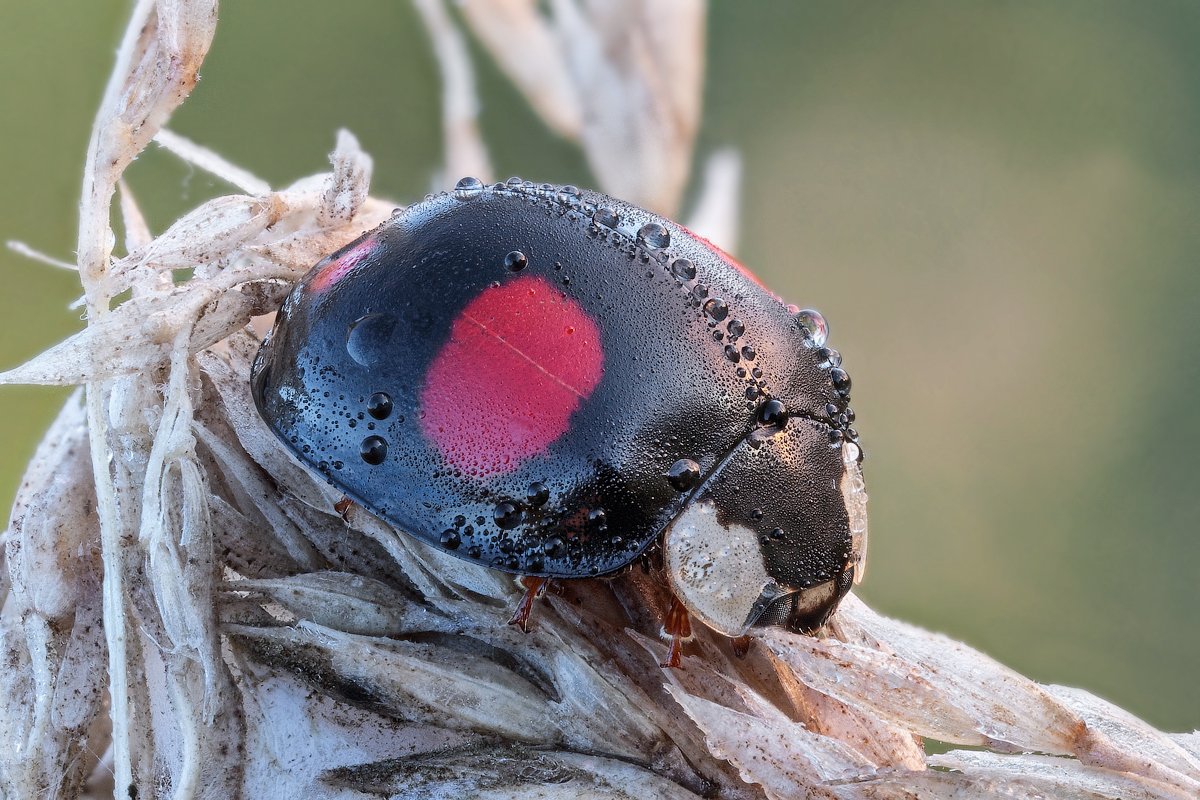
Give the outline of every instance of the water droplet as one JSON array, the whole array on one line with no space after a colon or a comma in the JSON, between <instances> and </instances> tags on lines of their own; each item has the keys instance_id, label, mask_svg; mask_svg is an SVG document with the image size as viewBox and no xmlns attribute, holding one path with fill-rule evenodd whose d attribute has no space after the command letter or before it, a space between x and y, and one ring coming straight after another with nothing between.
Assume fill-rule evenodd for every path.
<instances>
[{"instance_id":1,"label":"water droplet","mask_svg":"<svg viewBox=\"0 0 1200 800\"><path fill-rule=\"evenodd\" d=\"M732 345L726 345L724 349L725 358L733 363L738 363L741 359L741 355L738 349Z\"/></svg>"},{"instance_id":2,"label":"water droplet","mask_svg":"<svg viewBox=\"0 0 1200 800\"><path fill-rule=\"evenodd\" d=\"M698 283L692 288L692 294L698 299L703 299L707 297L709 293L709 289L706 284Z\"/></svg>"},{"instance_id":3,"label":"water droplet","mask_svg":"<svg viewBox=\"0 0 1200 800\"><path fill-rule=\"evenodd\" d=\"M612 208L608 207L599 207L593 214L592 219L595 224L609 228L616 228L619 223L620 218Z\"/></svg>"},{"instance_id":4,"label":"water droplet","mask_svg":"<svg viewBox=\"0 0 1200 800\"><path fill-rule=\"evenodd\" d=\"M705 302L703 308L705 313L712 319L719 322L725 319L730 311L727 304L722 298L711 298Z\"/></svg>"},{"instance_id":5,"label":"water droplet","mask_svg":"<svg viewBox=\"0 0 1200 800\"><path fill-rule=\"evenodd\" d=\"M369 397L367 401L367 410L370 415L376 419L383 420L387 418L391 415L393 408L393 402L389 395L383 392L376 392Z\"/></svg>"},{"instance_id":6,"label":"water droplet","mask_svg":"<svg viewBox=\"0 0 1200 800\"><path fill-rule=\"evenodd\" d=\"M851 386L851 381L850 377L846 371L840 368L835 367L829 371L830 378L835 388L843 395L849 393Z\"/></svg>"},{"instance_id":7,"label":"water droplet","mask_svg":"<svg viewBox=\"0 0 1200 800\"><path fill-rule=\"evenodd\" d=\"M493 513L493 518L497 525L502 529L512 529L521 523L524 517L524 513L520 506L516 503L511 501L502 501L496 504Z\"/></svg>"},{"instance_id":8,"label":"water droplet","mask_svg":"<svg viewBox=\"0 0 1200 800\"><path fill-rule=\"evenodd\" d=\"M480 196L484 189L484 185L478 178L472 177L465 177L458 181L455 186L453 194L456 199L460 201L467 201L472 200Z\"/></svg>"},{"instance_id":9,"label":"water droplet","mask_svg":"<svg viewBox=\"0 0 1200 800\"><path fill-rule=\"evenodd\" d=\"M541 507L549 500L550 494L549 488L544 484L540 482L534 482L529 485L527 493L527 501L530 506L537 507Z\"/></svg>"},{"instance_id":10,"label":"water droplet","mask_svg":"<svg viewBox=\"0 0 1200 800\"><path fill-rule=\"evenodd\" d=\"M844 435L842 431L836 429L829 431L828 435L829 439L832 444L839 444L843 441Z\"/></svg>"},{"instance_id":11,"label":"water droplet","mask_svg":"<svg viewBox=\"0 0 1200 800\"><path fill-rule=\"evenodd\" d=\"M760 391L758 387L752 385L747 388L745 392L746 398L750 400L754 400L758 398L760 394Z\"/></svg>"},{"instance_id":12,"label":"water droplet","mask_svg":"<svg viewBox=\"0 0 1200 800\"><path fill-rule=\"evenodd\" d=\"M856 415L854 411L851 407L847 406L845 410L845 414L849 423L853 423L856 419Z\"/></svg>"},{"instance_id":13,"label":"water droplet","mask_svg":"<svg viewBox=\"0 0 1200 800\"><path fill-rule=\"evenodd\" d=\"M505 258L505 266L512 271L516 272L525 268L528 262L524 252L517 250L513 250L508 253Z\"/></svg>"},{"instance_id":14,"label":"water droplet","mask_svg":"<svg viewBox=\"0 0 1200 800\"><path fill-rule=\"evenodd\" d=\"M727 324L727 329L731 337L736 337L741 336L745 330L745 326L743 322L737 319L732 319Z\"/></svg>"},{"instance_id":15,"label":"water droplet","mask_svg":"<svg viewBox=\"0 0 1200 800\"><path fill-rule=\"evenodd\" d=\"M365 462L371 465L378 465L383 463L386 458L388 449L388 444L381 436L375 435L371 435L362 440L360 447L360 455Z\"/></svg>"},{"instance_id":16,"label":"water droplet","mask_svg":"<svg viewBox=\"0 0 1200 800\"><path fill-rule=\"evenodd\" d=\"M588 523L597 530L602 532L607 530L607 516L606 511L602 508L597 508L590 511L587 516Z\"/></svg>"},{"instance_id":17,"label":"water droplet","mask_svg":"<svg viewBox=\"0 0 1200 800\"><path fill-rule=\"evenodd\" d=\"M671 466L666 474L671 485L677 492L687 492L696 486L700 478L700 468L696 461L684 458L677 461Z\"/></svg>"},{"instance_id":18,"label":"water droplet","mask_svg":"<svg viewBox=\"0 0 1200 800\"><path fill-rule=\"evenodd\" d=\"M363 366L372 366L383 361L388 354L391 337L397 323L395 318L389 314L373 313L361 317L350 324L347 335L346 350L355 361Z\"/></svg>"},{"instance_id":19,"label":"water droplet","mask_svg":"<svg viewBox=\"0 0 1200 800\"><path fill-rule=\"evenodd\" d=\"M519 176L514 176L507 179L506 184L508 187L513 188L519 187L522 185L523 181Z\"/></svg>"},{"instance_id":20,"label":"water droplet","mask_svg":"<svg viewBox=\"0 0 1200 800\"><path fill-rule=\"evenodd\" d=\"M762 519L764 515L763 509L754 509L751 513L751 518L757 521Z\"/></svg>"},{"instance_id":21,"label":"water droplet","mask_svg":"<svg viewBox=\"0 0 1200 800\"><path fill-rule=\"evenodd\" d=\"M771 399L765 403L759 408L758 415L758 419L760 423L766 426L783 427L787 422L789 415L783 402L777 399Z\"/></svg>"},{"instance_id":22,"label":"water droplet","mask_svg":"<svg viewBox=\"0 0 1200 800\"><path fill-rule=\"evenodd\" d=\"M636 236L638 241L648 247L658 249L668 247L670 243L670 233L664 226L656 222L652 222L644 225L639 229Z\"/></svg>"},{"instance_id":23,"label":"water droplet","mask_svg":"<svg viewBox=\"0 0 1200 800\"><path fill-rule=\"evenodd\" d=\"M545 554L553 558L562 557L566 552L566 544L562 538L555 536L547 540L543 545L543 550Z\"/></svg>"},{"instance_id":24,"label":"water droplet","mask_svg":"<svg viewBox=\"0 0 1200 800\"><path fill-rule=\"evenodd\" d=\"M831 348L823 348L818 349L818 357L820 360L820 366L825 367L839 367L842 363L842 357L839 351Z\"/></svg>"},{"instance_id":25,"label":"water droplet","mask_svg":"<svg viewBox=\"0 0 1200 800\"><path fill-rule=\"evenodd\" d=\"M694 279L696 275L696 268L694 264L690 259L684 258L676 258L671 264L672 273L681 280L688 281Z\"/></svg>"},{"instance_id":26,"label":"water droplet","mask_svg":"<svg viewBox=\"0 0 1200 800\"><path fill-rule=\"evenodd\" d=\"M747 360L754 360L757 354L755 349L747 345L742 347L741 352L742 356Z\"/></svg>"},{"instance_id":27,"label":"water droplet","mask_svg":"<svg viewBox=\"0 0 1200 800\"><path fill-rule=\"evenodd\" d=\"M568 184L560 188L557 194L558 201L565 204L570 204L577 201L581 198L582 194L576 186Z\"/></svg>"},{"instance_id":28,"label":"water droplet","mask_svg":"<svg viewBox=\"0 0 1200 800\"><path fill-rule=\"evenodd\" d=\"M794 314L797 322L806 333L806 337L811 341L813 346L820 347L824 345L828 337L828 325L824 317L818 311L811 309L801 309Z\"/></svg>"},{"instance_id":29,"label":"water droplet","mask_svg":"<svg viewBox=\"0 0 1200 800\"><path fill-rule=\"evenodd\" d=\"M447 529L440 535L440 543L448 549L453 550L458 548L461 543L461 537L457 530L451 529Z\"/></svg>"},{"instance_id":30,"label":"water droplet","mask_svg":"<svg viewBox=\"0 0 1200 800\"><path fill-rule=\"evenodd\" d=\"M769 537L774 540L781 540L785 537L785 533L782 528L774 528L769 532Z\"/></svg>"}]
</instances>

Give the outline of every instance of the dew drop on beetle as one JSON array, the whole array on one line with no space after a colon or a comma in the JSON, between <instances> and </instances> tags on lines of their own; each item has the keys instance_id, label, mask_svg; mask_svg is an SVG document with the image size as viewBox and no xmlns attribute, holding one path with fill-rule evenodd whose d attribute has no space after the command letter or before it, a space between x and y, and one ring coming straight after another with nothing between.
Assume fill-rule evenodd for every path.
<instances>
[{"instance_id":1,"label":"dew drop on beetle","mask_svg":"<svg viewBox=\"0 0 1200 800\"><path fill-rule=\"evenodd\" d=\"M472 177L464 177L456 183L454 190L454 197L461 201L466 201L474 199L480 196L483 192L484 188L483 184L478 178Z\"/></svg>"},{"instance_id":2,"label":"dew drop on beetle","mask_svg":"<svg viewBox=\"0 0 1200 800\"><path fill-rule=\"evenodd\" d=\"M367 412L373 417L378 420L382 420L386 419L391 415L393 408L393 404L391 398L387 393L381 392L376 392L369 397L367 403Z\"/></svg>"},{"instance_id":3,"label":"dew drop on beetle","mask_svg":"<svg viewBox=\"0 0 1200 800\"><path fill-rule=\"evenodd\" d=\"M795 313L796 322L806 333L806 337L814 347L821 347L826 343L828 336L828 326L826 320L820 312L812 309L801 309Z\"/></svg>"},{"instance_id":4,"label":"dew drop on beetle","mask_svg":"<svg viewBox=\"0 0 1200 800\"><path fill-rule=\"evenodd\" d=\"M508 253L505 258L505 266L510 270L514 272L518 272L526 267L528 262L527 258L523 252L519 250L513 250Z\"/></svg>"},{"instance_id":5,"label":"dew drop on beetle","mask_svg":"<svg viewBox=\"0 0 1200 800\"><path fill-rule=\"evenodd\" d=\"M375 466L382 464L386 458L388 450L388 444L381 436L375 435L371 435L362 440L360 447L360 456L365 463Z\"/></svg>"},{"instance_id":6,"label":"dew drop on beetle","mask_svg":"<svg viewBox=\"0 0 1200 800\"><path fill-rule=\"evenodd\" d=\"M695 487L700 477L700 466L692 459L678 459L668 470L667 477L672 487L679 492L689 491Z\"/></svg>"},{"instance_id":7,"label":"dew drop on beetle","mask_svg":"<svg viewBox=\"0 0 1200 800\"><path fill-rule=\"evenodd\" d=\"M644 225L637 231L637 240L646 246L655 249L660 249L668 247L671 240L670 233L665 226L659 223L652 222Z\"/></svg>"}]
</instances>

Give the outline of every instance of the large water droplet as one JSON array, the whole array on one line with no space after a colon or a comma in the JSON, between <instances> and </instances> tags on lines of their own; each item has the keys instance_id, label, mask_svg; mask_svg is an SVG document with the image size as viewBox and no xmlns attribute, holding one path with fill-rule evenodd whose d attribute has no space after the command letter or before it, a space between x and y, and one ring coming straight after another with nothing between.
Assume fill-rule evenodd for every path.
<instances>
[{"instance_id":1,"label":"large water droplet","mask_svg":"<svg viewBox=\"0 0 1200 800\"><path fill-rule=\"evenodd\" d=\"M502 529L510 529L515 527L523 521L524 513L520 506L516 503L511 501L501 501L494 506L493 514L493 518L497 525Z\"/></svg>"},{"instance_id":2,"label":"large water droplet","mask_svg":"<svg viewBox=\"0 0 1200 800\"><path fill-rule=\"evenodd\" d=\"M801 309L795 313L796 322L806 333L813 346L820 347L824 345L828 337L828 324L821 313L812 309Z\"/></svg>"},{"instance_id":3,"label":"large water droplet","mask_svg":"<svg viewBox=\"0 0 1200 800\"><path fill-rule=\"evenodd\" d=\"M696 461L684 458L677 461L670 467L667 473L668 480L673 488L679 492L687 492L696 486L700 477L700 468Z\"/></svg>"},{"instance_id":4,"label":"large water droplet","mask_svg":"<svg viewBox=\"0 0 1200 800\"><path fill-rule=\"evenodd\" d=\"M566 554L566 544L562 538L555 536L547 540L543 545L543 550L545 554L553 558L557 558Z\"/></svg>"},{"instance_id":5,"label":"large water droplet","mask_svg":"<svg viewBox=\"0 0 1200 800\"><path fill-rule=\"evenodd\" d=\"M820 366L825 367L840 367L842 363L842 355L835 349L823 347L819 349L817 354L820 360Z\"/></svg>"},{"instance_id":6,"label":"large water droplet","mask_svg":"<svg viewBox=\"0 0 1200 800\"><path fill-rule=\"evenodd\" d=\"M393 408L393 403L389 395L383 392L376 392L369 397L367 401L367 410L370 415L376 419L383 420L387 418L391 415Z\"/></svg>"},{"instance_id":7,"label":"large water droplet","mask_svg":"<svg viewBox=\"0 0 1200 800\"><path fill-rule=\"evenodd\" d=\"M789 415L783 402L777 399L771 399L765 403L759 408L758 415L759 422L765 426L782 427L786 424Z\"/></svg>"},{"instance_id":8,"label":"large water droplet","mask_svg":"<svg viewBox=\"0 0 1200 800\"><path fill-rule=\"evenodd\" d=\"M360 447L360 455L365 462L371 465L378 465L383 463L386 458L388 450L388 444L381 436L375 435L371 435L362 440Z\"/></svg>"},{"instance_id":9,"label":"large water droplet","mask_svg":"<svg viewBox=\"0 0 1200 800\"><path fill-rule=\"evenodd\" d=\"M534 507L541 507L549 500L550 494L549 488L544 484L540 482L534 482L529 485L527 492L527 502Z\"/></svg>"},{"instance_id":10,"label":"large water droplet","mask_svg":"<svg viewBox=\"0 0 1200 800\"><path fill-rule=\"evenodd\" d=\"M694 279L696 275L696 268L694 264L690 259L684 258L676 258L671 264L672 273L681 280L686 281Z\"/></svg>"},{"instance_id":11,"label":"large water droplet","mask_svg":"<svg viewBox=\"0 0 1200 800\"><path fill-rule=\"evenodd\" d=\"M513 250L508 253L505 258L505 266L512 271L516 272L524 269L527 265L528 261L524 253L519 250Z\"/></svg>"},{"instance_id":12,"label":"large water droplet","mask_svg":"<svg viewBox=\"0 0 1200 800\"><path fill-rule=\"evenodd\" d=\"M637 231L637 240L646 246L651 248L658 249L668 247L670 243L670 233L662 224L655 222L645 224Z\"/></svg>"},{"instance_id":13,"label":"large water droplet","mask_svg":"<svg viewBox=\"0 0 1200 800\"><path fill-rule=\"evenodd\" d=\"M705 313L712 319L719 322L725 319L728 315L729 311L728 305L722 298L711 298L705 302L703 308Z\"/></svg>"},{"instance_id":14,"label":"large water droplet","mask_svg":"<svg viewBox=\"0 0 1200 800\"><path fill-rule=\"evenodd\" d=\"M592 219L595 224L609 228L616 228L619 223L619 217L613 209L608 207L599 207L593 214Z\"/></svg>"},{"instance_id":15,"label":"large water droplet","mask_svg":"<svg viewBox=\"0 0 1200 800\"><path fill-rule=\"evenodd\" d=\"M583 195L576 186L568 184L560 188L557 194L558 201L565 204L570 204L578 201Z\"/></svg>"},{"instance_id":16,"label":"large water droplet","mask_svg":"<svg viewBox=\"0 0 1200 800\"><path fill-rule=\"evenodd\" d=\"M468 176L459 180L455 186L453 194L456 199L460 201L465 201L472 200L480 196L484 189L483 183L477 178Z\"/></svg>"},{"instance_id":17,"label":"large water droplet","mask_svg":"<svg viewBox=\"0 0 1200 800\"><path fill-rule=\"evenodd\" d=\"M745 332L745 324L740 320L736 319L732 319L727 324L727 329L731 337L739 337Z\"/></svg>"},{"instance_id":18,"label":"large water droplet","mask_svg":"<svg viewBox=\"0 0 1200 800\"><path fill-rule=\"evenodd\" d=\"M832 368L829 373L832 382L834 386L840 393L844 395L849 393L851 386L851 381L850 377L846 371L840 368Z\"/></svg>"},{"instance_id":19,"label":"large water droplet","mask_svg":"<svg viewBox=\"0 0 1200 800\"><path fill-rule=\"evenodd\" d=\"M374 313L363 316L351 323L347 336L346 348L348 353L355 361L364 366L372 366L384 360L388 354L391 337L397 323L395 318L388 314Z\"/></svg>"},{"instance_id":20,"label":"large water droplet","mask_svg":"<svg viewBox=\"0 0 1200 800\"><path fill-rule=\"evenodd\" d=\"M461 537L458 531L451 529L447 529L440 535L440 542L443 547L452 550L457 549L461 543Z\"/></svg>"}]
</instances>

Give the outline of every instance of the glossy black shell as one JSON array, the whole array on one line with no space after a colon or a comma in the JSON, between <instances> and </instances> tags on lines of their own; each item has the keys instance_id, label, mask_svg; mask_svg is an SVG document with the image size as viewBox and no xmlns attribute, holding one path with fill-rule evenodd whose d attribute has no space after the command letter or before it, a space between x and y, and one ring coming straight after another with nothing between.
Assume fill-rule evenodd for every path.
<instances>
[{"instance_id":1,"label":"glossy black shell","mask_svg":"<svg viewBox=\"0 0 1200 800\"><path fill-rule=\"evenodd\" d=\"M786 573L794 586L845 573L850 549L846 512L835 489L843 471L839 440L855 435L845 419L849 385L835 354L815 344L795 313L718 250L668 219L597 193L512 181L474 191L437 195L399 212L379 228L318 264L287 299L254 365L253 390L260 413L288 447L347 495L398 528L457 556L509 572L554 577L585 577L615 572L637 558L703 489L745 504L732 512L742 524L759 527L770 572ZM604 358L603 378L572 416L568 431L540 454L509 472L484 479L471 478L447 463L420 430L420 393L431 361L447 341L453 320L480 292L518 277L505 261L513 250L527 257L519 276L539 276L583 307L599 328ZM783 402L799 443L753 462L744 477L729 471L716 486L702 486L715 467L753 437L769 437L761 410L771 398ZM315 276L368 238L370 253L332 286L313 292ZM681 458L699 464L699 488L680 491L668 475ZM390 413L377 420L368 408L377 392L390 398ZM374 435L387 445L380 464L367 463L381 456ZM767 534L784 528L788 546Z\"/></svg>"}]
</instances>

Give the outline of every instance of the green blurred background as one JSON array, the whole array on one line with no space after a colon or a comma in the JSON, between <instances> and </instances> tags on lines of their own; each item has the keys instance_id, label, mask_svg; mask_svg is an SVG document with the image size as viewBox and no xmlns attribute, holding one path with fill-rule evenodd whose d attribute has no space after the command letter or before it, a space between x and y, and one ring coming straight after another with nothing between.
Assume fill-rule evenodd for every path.
<instances>
[{"instance_id":1,"label":"green blurred background","mask_svg":"<svg viewBox=\"0 0 1200 800\"><path fill-rule=\"evenodd\" d=\"M1200 5L1193 2L1060 2L715 3L711 11L706 109L698 153L731 144L746 157L742 259L790 301L823 309L854 379L871 496L871 559L863 595L879 609L970 642L1037 680L1083 686L1170 730L1200 727L1200 638L1197 627L1200 499L1200 270ZM437 72L417 19L406 2L228 1L199 88L171 126L277 184L324 169L337 127L350 127L375 159L375 194L407 201L426 192L440 160ZM79 179L87 136L129 5L123 2L0 3L1 233L72 261ZM79 291L75 276L0 251L0 367L16 365L82 325L66 305ZM499 174L592 184L578 151L550 136L477 49L486 137ZM187 208L228 189L152 147L127 175L157 232ZM5 387L0 390L0 503L10 502L24 464L65 392Z\"/></svg>"}]
</instances>

